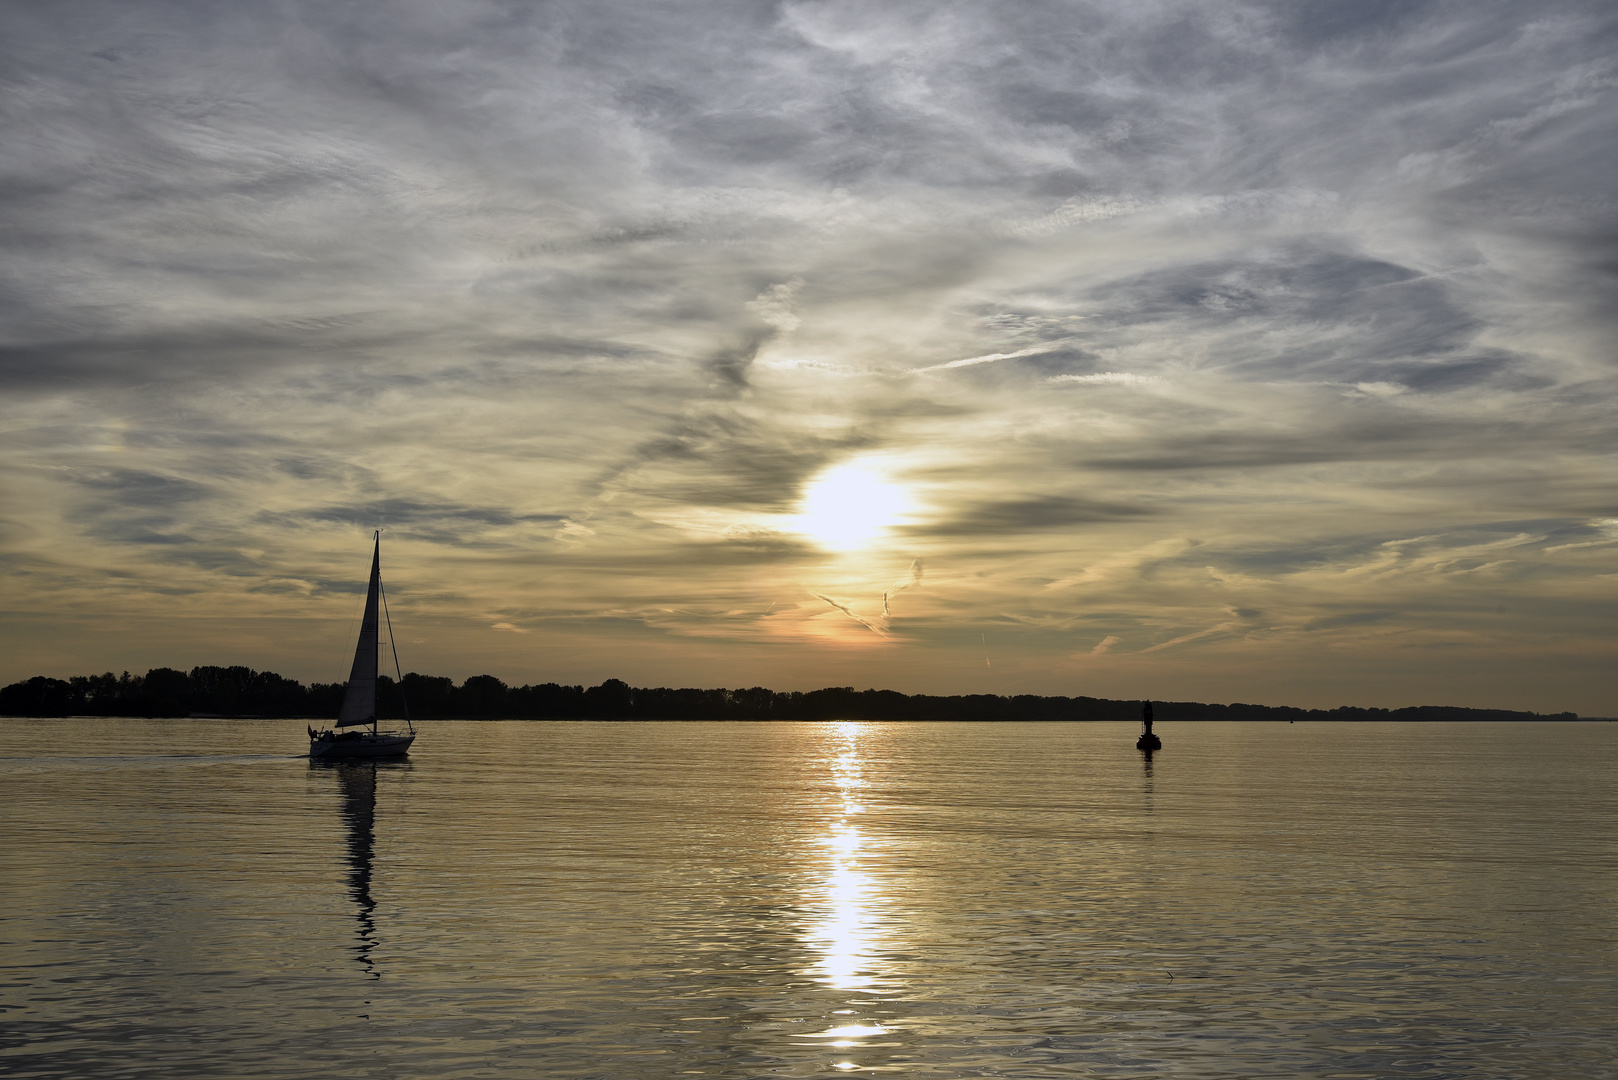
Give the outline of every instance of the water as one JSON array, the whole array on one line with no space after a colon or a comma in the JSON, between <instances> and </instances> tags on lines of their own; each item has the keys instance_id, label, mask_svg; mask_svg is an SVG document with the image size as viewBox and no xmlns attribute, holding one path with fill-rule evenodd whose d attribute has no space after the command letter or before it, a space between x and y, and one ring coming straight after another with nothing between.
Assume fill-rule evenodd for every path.
<instances>
[{"instance_id":1,"label":"water","mask_svg":"<svg viewBox=\"0 0 1618 1080\"><path fill-rule=\"evenodd\" d=\"M427 725L408 763L315 767L302 758L303 721L0 721L0 1070L10 1077L820 1077L880 1071L904 1077L1618 1077L1612 1030L1618 995L1618 725L1160 724L1167 748L1144 764L1125 725L1005 724L442 723Z\"/></svg>"}]
</instances>

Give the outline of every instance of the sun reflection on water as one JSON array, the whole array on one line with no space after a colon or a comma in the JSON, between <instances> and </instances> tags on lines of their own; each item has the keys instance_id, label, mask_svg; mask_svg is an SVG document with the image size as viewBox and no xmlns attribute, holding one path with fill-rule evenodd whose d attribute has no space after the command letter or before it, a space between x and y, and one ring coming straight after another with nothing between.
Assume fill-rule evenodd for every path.
<instances>
[{"instance_id":1,"label":"sun reflection on water","mask_svg":"<svg viewBox=\"0 0 1618 1080\"><path fill-rule=\"evenodd\" d=\"M867 855L867 841L855 821L863 811L857 796L864 783L858 748L860 724L847 722L834 725L832 756L829 761L837 803L828 832L817 841L828 851L829 863L823 883L823 917L810 926L809 941L819 954L813 977L834 990L861 990L873 985L870 957L874 934L872 922L873 878L861 868L861 855Z\"/></svg>"},{"instance_id":2,"label":"sun reflection on water","mask_svg":"<svg viewBox=\"0 0 1618 1080\"><path fill-rule=\"evenodd\" d=\"M862 724L846 722L833 725L827 762L835 790L826 829L814 842L826 853L824 875L817 885L815 900L819 915L805 935L816 957L809 975L828 989L839 992L874 993L885 980L878 966L880 934L879 913L882 900L875 877L867 870L877 847L858 823L865 810L859 795L866 785L859 748ZM838 1009L836 1025L807 1037L827 1040L828 1047L849 1048L870 1045L864 1040L890 1031L878 1023L850 1015L854 1010ZM851 1061L832 1063L839 1071L860 1067Z\"/></svg>"}]
</instances>

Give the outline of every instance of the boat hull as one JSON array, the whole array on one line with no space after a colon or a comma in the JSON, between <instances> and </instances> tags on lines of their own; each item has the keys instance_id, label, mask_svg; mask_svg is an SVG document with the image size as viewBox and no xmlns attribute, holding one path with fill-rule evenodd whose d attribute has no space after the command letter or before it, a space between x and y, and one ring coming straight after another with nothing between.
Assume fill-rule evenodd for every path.
<instances>
[{"instance_id":1,"label":"boat hull","mask_svg":"<svg viewBox=\"0 0 1618 1080\"><path fill-rule=\"evenodd\" d=\"M355 738L317 738L311 741L309 755L312 760L339 760L404 756L415 739L414 735L374 734L366 732Z\"/></svg>"}]
</instances>

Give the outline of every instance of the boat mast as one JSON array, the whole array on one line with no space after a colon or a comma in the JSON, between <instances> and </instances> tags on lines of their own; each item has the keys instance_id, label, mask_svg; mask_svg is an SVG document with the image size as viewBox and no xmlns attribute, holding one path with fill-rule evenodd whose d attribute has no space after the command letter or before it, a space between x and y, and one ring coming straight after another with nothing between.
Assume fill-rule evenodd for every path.
<instances>
[{"instance_id":1,"label":"boat mast","mask_svg":"<svg viewBox=\"0 0 1618 1080\"><path fill-rule=\"evenodd\" d=\"M380 558L380 529L374 531L373 571L376 588L379 596L381 595ZM373 699L371 720L373 737L378 734L378 711L377 702ZM373 673L380 665L373 663ZM391 624L389 628L391 642Z\"/></svg>"}]
</instances>

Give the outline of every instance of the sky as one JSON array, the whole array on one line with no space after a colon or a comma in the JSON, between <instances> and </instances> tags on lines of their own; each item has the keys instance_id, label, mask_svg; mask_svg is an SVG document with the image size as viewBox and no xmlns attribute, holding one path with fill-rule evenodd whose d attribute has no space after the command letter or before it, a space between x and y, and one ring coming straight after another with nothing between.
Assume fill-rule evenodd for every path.
<instances>
[{"instance_id":1,"label":"sky","mask_svg":"<svg viewBox=\"0 0 1618 1080\"><path fill-rule=\"evenodd\" d=\"M1618 716L1618 355L1618 10L1600 2L1070 2L1066 0L209 3L22 1L0 9L0 680L233 663L323 682L346 677L375 529L403 669L523 683L889 688L911 693L1070 694L1331 707L1445 704Z\"/></svg>"}]
</instances>

